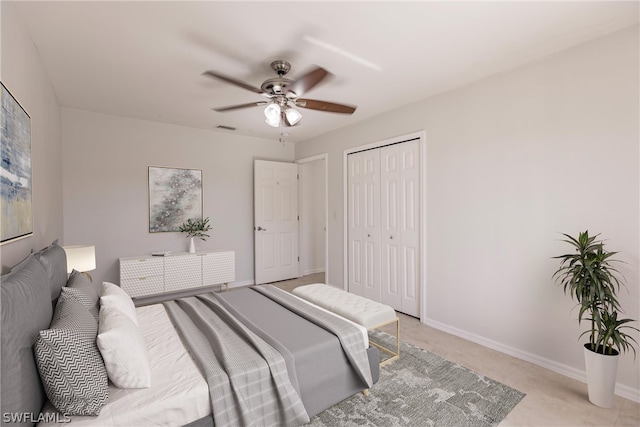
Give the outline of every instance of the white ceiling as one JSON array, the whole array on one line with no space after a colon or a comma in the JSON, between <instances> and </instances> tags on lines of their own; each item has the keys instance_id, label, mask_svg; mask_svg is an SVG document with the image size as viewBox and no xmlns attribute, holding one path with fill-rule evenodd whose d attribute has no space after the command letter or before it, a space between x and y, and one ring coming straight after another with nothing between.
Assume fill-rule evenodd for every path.
<instances>
[{"instance_id":1,"label":"white ceiling","mask_svg":"<svg viewBox=\"0 0 640 427\"><path fill-rule=\"evenodd\" d=\"M639 22L639 2L620 2L371 2L296 1L221 2L217 1L66 2L48 1L44 2L18 2L17 7L30 32L62 106L206 129L222 125L237 127L234 133L277 140L281 132L289 133L285 140L295 143L495 73L510 69ZM303 119L296 127L276 129L265 124L261 107L222 113L213 112L210 108L264 100L260 95L201 75L204 70L215 70L259 87L262 81L274 76L268 65L275 59L287 59L294 66L287 77L296 78L317 64L335 75L304 95L308 98L358 105L357 111L351 116L301 109Z\"/></svg>"}]
</instances>

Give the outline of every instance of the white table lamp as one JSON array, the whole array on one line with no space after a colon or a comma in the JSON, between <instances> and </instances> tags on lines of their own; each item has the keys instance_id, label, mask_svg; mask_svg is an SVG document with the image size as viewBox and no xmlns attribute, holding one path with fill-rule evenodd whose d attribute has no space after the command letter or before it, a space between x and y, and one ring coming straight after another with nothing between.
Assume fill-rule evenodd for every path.
<instances>
[{"instance_id":1,"label":"white table lamp","mask_svg":"<svg viewBox=\"0 0 640 427\"><path fill-rule=\"evenodd\" d=\"M87 275L91 280L91 276L86 272L96 270L95 246L79 245L67 246L63 247L66 253L67 261L67 272L71 273L74 269Z\"/></svg>"}]
</instances>

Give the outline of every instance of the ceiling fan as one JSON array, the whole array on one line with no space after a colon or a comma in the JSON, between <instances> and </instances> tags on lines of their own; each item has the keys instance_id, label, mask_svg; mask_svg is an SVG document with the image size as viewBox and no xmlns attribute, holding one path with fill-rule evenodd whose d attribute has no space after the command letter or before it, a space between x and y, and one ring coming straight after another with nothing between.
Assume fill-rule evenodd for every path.
<instances>
[{"instance_id":1,"label":"ceiling fan","mask_svg":"<svg viewBox=\"0 0 640 427\"><path fill-rule=\"evenodd\" d=\"M267 124L274 127L279 127L282 122L286 126L294 126L299 122L302 116L294 107L344 114L352 114L358 107L348 105L310 99L300 97L331 74L321 67L317 67L295 80L284 77L291 69L290 63L284 60L276 60L271 63L271 67L278 76L265 80L259 88L214 71L207 71L203 74L232 84L261 95L265 96L268 100L216 108L212 110L219 112L224 112L257 106L266 106L264 112Z\"/></svg>"}]
</instances>

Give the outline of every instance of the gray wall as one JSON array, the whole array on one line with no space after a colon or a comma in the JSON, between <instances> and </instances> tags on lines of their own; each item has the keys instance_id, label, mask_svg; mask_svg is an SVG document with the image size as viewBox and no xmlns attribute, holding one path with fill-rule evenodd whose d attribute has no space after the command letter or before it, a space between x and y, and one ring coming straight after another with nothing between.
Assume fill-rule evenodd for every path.
<instances>
[{"instance_id":1,"label":"gray wall","mask_svg":"<svg viewBox=\"0 0 640 427\"><path fill-rule=\"evenodd\" d=\"M34 226L33 236L5 244L0 247L0 255L3 273L25 257L33 250L37 250L50 244L54 239L63 237L62 186L60 119L60 110L56 96L43 69L35 46L11 3L0 2L1 26L0 79L31 117L32 183Z\"/></svg>"},{"instance_id":2,"label":"gray wall","mask_svg":"<svg viewBox=\"0 0 640 427\"><path fill-rule=\"evenodd\" d=\"M148 166L195 169L203 170L203 216L211 218L212 228L209 240L196 242L196 249L228 249L236 251L236 282L247 283L253 281L253 162L255 158L272 160L293 161L293 149L291 145L261 139L238 136L225 132L209 131L65 108L62 112L64 212L65 244L92 244L96 246L97 270L92 274L96 280L119 282L118 257L146 254L156 250L187 251L187 240L182 233L148 233Z\"/></svg>"},{"instance_id":3,"label":"gray wall","mask_svg":"<svg viewBox=\"0 0 640 427\"><path fill-rule=\"evenodd\" d=\"M627 278L629 292L622 291L619 298L629 318L640 319L639 266L639 57L638 26L565 51L541 62L503 73L296 145L296 159L328 152L329 182L329 283L342 287L344 267L343 232L343 151L347 148L363 145L422 130L426 131L426 222L427 248L426 323L583 380L584 364L574 304L550 278L559 264L550 257L563 253L568 247L559 241L563 232L575 235L586 228L605 237L611 250L621 251L620 258L627 262L620 269ZM620 359L619 393L638 399L640 377L637 363L629 353Z\"/></svg>"}]
</instances>

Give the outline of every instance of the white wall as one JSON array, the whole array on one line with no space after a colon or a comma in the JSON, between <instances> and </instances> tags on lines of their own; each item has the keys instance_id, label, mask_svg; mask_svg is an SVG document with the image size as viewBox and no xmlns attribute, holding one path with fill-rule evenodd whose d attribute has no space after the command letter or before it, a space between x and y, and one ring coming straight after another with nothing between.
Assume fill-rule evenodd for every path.
<instances>
[{"instance_id":1,"label":"white wall","mask_svg":"<svg viewBox=\"0 0 640 427\"><path fill-rule=\"evenodd\" d=\"M582 350L573 302L550 279L558 264L552 257L568 249L559 240L561 231L574 235L585 229L602 234L611 250L621 251L629 292L621 291L620 300L629 318L640 319L639 266L639 136L639 35L638 26L565 51L541 62L503 73L296 145L296 159L327 152L329 172L329 284L343 285L343 197L342 150L425 129L427 138L427 256L426 323L581 379L585 373ZM640 385L639 362L629 353L620 359L618 392L638 400Z\"/></svg>"},{"instance_id":2,"label":"white wall","mask_svg":"<svg viewBox=\"0 0 640 427\"><path fill-rule=\"evenodd\" d=\"M58 237L63 244L61 147L60 126L60 110L56 95L44 71L34 44L12 3L0 2L1 18L1 54L0 79L31 117L32 189L32 195L34 222L34 232L33 236L6 244L0 247L0 254L3 273L25 257L33 250L38 250L48 245Z\"/></svg>"},{"instance_id":3,"label":"white wall","mask_svg":"<svg viewBox=\"0 0 640 427\"><path fill-rule=\"evenodd\" d=\"M300 208L300 263L302 276L325 271L325 220L326 206L325 197L326 193L325 176L325 159L314 160L299 164Z\"/></svg>"},{"instance_id":4,"label":"white wall","mask_svg":"<svg viewBox=\"0 0 640 427\"><path fill-rule=\"evenodd\" d=\"M203 216L211 218L212 229L206 242L197 241L196 249L230 249L236 251L236 282L246 283L253 281L253 159L293 161L293 149L290 144L234 135L230 133L203 130L64 108L62 112L64 207L65 244L92 244L96 245L97 269L92 273L94 280L119 282L118 257L151 253L155 250L187 251L187 240L182 233L148 233L148 166L201 169L203 178Z\"/></svg>"}]
</instances>

